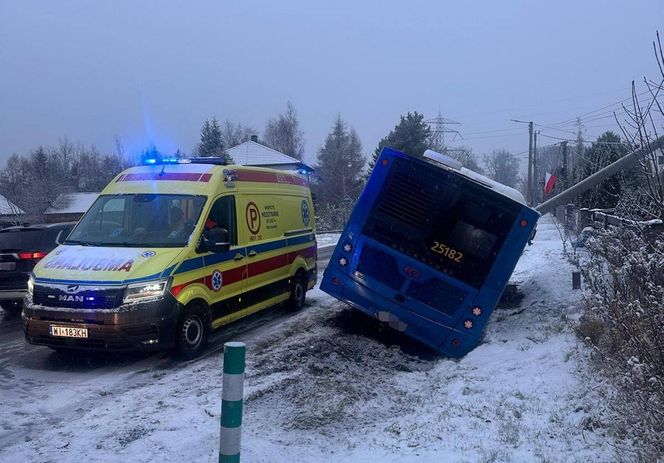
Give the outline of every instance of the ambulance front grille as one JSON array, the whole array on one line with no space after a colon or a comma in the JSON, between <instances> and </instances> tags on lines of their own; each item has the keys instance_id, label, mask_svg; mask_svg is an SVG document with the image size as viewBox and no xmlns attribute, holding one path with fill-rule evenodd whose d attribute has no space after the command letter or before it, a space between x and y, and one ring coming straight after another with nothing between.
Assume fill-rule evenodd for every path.
<instances>
[{"instance_id":1,"label":"ambulance front grille","mask_svg":"<svg viewBox=\"0 0 664 463\"><path fill-rule=\"evenodd\" d=\"M85 290L74 293L68 293L63 289L35 285L33 292L33 303L49 307L61 307L79 309L111 309L121 306L124 296L125 288L114 288L91 290Z\"/></svg>"}]
</instances>

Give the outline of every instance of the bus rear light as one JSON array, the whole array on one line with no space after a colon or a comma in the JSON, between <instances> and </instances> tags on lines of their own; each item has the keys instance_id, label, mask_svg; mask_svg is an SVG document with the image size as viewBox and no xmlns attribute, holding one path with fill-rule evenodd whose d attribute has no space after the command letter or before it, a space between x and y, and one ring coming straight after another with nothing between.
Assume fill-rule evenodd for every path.
<instances>
[{"instance_id":1,"label":"bus rear light","mask_svg":"<svg viewBox=\"0 0 664 463\"><path fill-rule=\"evenodd\" d=\"M452 340L451 343L453 347L459 347L461 343L459 339L456 338Z\"/></svg>"},{"instance_id":2,"label":"bus rear light","mask_svg":"<svg viewBox=\"0 0 664 463\"><path fill-rule=\"evenodd\" d=\"M416 279L420 277L420 272L416 269L409 266L405 267L404 270L405 274L411 278Z\"/></svg>"},{"instance_id":3,"label":"bus rear light","mask_svg":"<svg viewBox=\"0 0 664 463\"><path fill-rule=\"evenodd\" d=\"M332 279L332 284L336 286L339 286L341 282L339 278L335 277L333 278Z\"/></svg>"},{"instance_id":4,"label":"bus rear light","mask_svg":"<svg viewBox=\"0 0 664 463\"><path fill-rule=\"evenodd\" d=\"M528 221L524 219L522 219L519 223L522 228L524 228L528 225Z\"/></svg>"},{"instance_id":5,"label":"bus rear light","mask_svg":"<svg viewBox=\"0 0 664 463\"><path fill-rule=\"evenodd\" d=\"M480 316L482 313L482 309L479 307L477 306L472 309L473 316Z\"/></svg>"},{"instance_id":6,"label":"bus rear light","mask_svg":"<svg viewBox=\"0 0 664 463\"><path fill-rule=\"evenodd\" d=\"M346 266L347 264L347 259L344 257L343 257L339 259L339 264L342 266Z\"/></svg>"},{"instance_id":7,"label":"bus rear light","mask_svg":"<svg viewBox=\"0 0 664 463\"><path fill-rule=\"evenodd\" d=\"M469 320L465 320L464 323L464 327L467 329L471 329L473 326L473 321Z\"/></svg>"}]
</instances>

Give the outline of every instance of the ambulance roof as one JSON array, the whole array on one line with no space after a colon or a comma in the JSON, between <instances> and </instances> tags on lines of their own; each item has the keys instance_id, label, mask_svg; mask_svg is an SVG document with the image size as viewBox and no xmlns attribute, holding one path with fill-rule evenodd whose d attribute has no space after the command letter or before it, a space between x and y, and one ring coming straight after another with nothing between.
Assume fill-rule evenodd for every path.
<instances>
[{"instance_id":1,"label":"ambulance roof","mask_svg":"<svg viewBox=\"0 0 664 463\"><path fill-rule=\"evenodd\" d=\"M223 182L229 190L235 187L237 183L249 183L292 185L307 187L308 183L306 179L294 173L272 169L232 165L217 165L209 164L185 163L183 164L162 164L138 166L127 169L121 173L103 190L102 194L135 193L188 194L209 194L211 189L217 189L219 184Z\"/></svg>"}]
</instances>

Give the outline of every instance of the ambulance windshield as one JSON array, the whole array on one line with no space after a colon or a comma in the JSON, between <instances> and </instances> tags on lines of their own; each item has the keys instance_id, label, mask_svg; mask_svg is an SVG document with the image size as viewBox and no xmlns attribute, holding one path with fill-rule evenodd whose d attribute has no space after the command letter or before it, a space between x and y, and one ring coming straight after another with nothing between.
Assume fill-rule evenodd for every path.
<instances>
[{"instance_id":1,"label":"ambulance windshield","mask_svg":"<svg viewBox=\"0 0 664 463\"><path fill-rule=\"evenodd\" d=\"M104 195L99 197L73 230L65 244L74 244L94 246L148 247L182 247L186 245L195 227L207 198L203 196L162 194L124 194L120 195Z\"/></svg>"}]
</instances>

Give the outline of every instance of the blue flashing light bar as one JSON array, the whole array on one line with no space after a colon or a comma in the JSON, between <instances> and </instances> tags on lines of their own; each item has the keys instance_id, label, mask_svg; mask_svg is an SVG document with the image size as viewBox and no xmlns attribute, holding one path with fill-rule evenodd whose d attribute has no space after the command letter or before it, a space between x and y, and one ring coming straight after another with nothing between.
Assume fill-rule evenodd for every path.
<instances>
[{"instance_id":1,"label":"blue flashing light bar","mask_svg":"<svg viewBox=\"0 0 664 463\"><path fill-rule=\"evenodd\" d=\"M146 165L169 164L174 164L187 163L189 160L180 159L172 157L168 157L160 158L153 157L151 158L146 158L143 163Z\"/></svg>"},{"instance_id":2,"label":"blue flashing light bar","mask_svg":"<svg viewBox=\"0 0 664 463\"><path fill-rule=\"evenodd\" d=\"M181 164L190 164L194 163L199 164L205 164L226 165L225 159L218 157L208 157L186 158L164 157L150 157L144 159L143 162L144 165L161 165L170 164L174 165Z\"/></svg>"}]
</instances>

